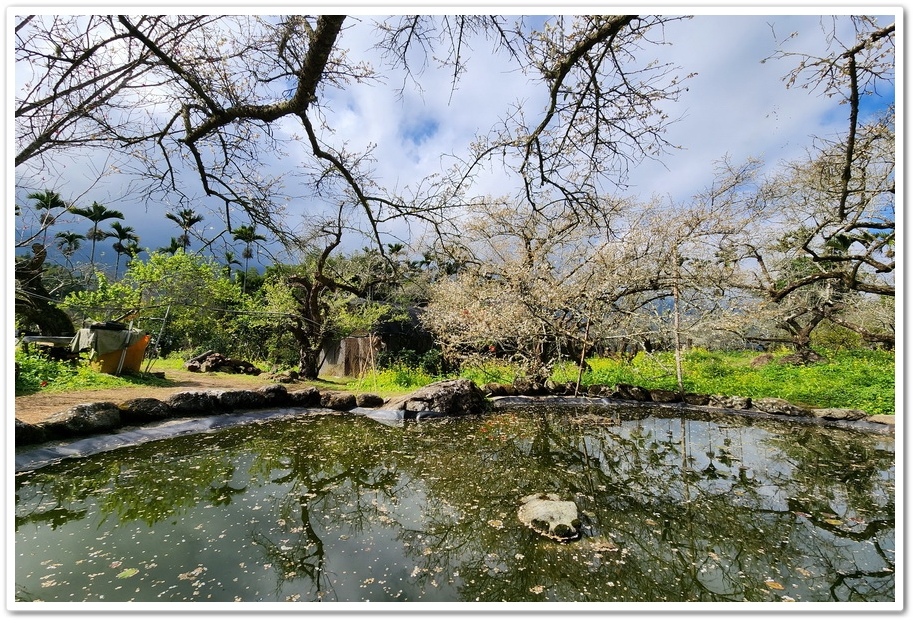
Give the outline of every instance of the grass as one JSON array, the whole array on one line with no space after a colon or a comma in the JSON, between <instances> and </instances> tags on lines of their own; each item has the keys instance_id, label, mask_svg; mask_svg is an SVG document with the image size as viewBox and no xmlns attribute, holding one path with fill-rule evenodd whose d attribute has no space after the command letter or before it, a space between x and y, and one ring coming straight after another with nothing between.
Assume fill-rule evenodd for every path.
<instances>
[{"instance_id":1,"label":"grass","mask_svg":"<svg viewBox=\"0 0 916 623\"><path fill-rule=\"evenodd\" d=\"M778 359L790 351L772 353L772 361L762 365L753 363L760 353L752 351L726 352L694 349L683 354L684 388L686 392L743 396L754 398L772 397L781 398L800 405L823 408L831 407L860 409L870 414L895 414L895 357L892 351L849 350L826 353L826 361L802 366L778 363ZM674 356L672 352L650 353L642 352L630 360L619 358L588 358L589 369L583 373L581 384L585 386L601 384L612 387L620 382L652 389L678 390ZM463 370L462 375L481 385L490 382L511 383L520 372L508 364L493 362ZM555 368L552 378L559 382L577 381L578 369L574 363L568 362Z\"/></svg>"},{"instance_id":2,"label":"grass","mask_svg":"<svg viewBox=\"0 0 916 623\"><path fill-rule=\"evenodd\" d=\"M694 349L684 353L684 386L686 392L748 396L752 398L775 397L805 406L855 408L871 414L895 414L895 357L893 352L861 350L848 350L825 353L827 361L801 366L778 364L778 358L788 352L776 353L771 361L762 365L754 361L761 353L748 351L728 352ZM21 367L16 386L16 396L43 391L63 391L143 385L169 387L171 382L146 374L118 377L97 372L86 365L73 366L17 351L16 360ZM582 385L627 383L653 389L677 389L673 352L641 353L630 360L615 358L592 358L588 360L590 370L583 373ZM440 379L419 367L396 362L389 367L376 370L360 378L323 379L312 384L322 389L357 392L369 392L388 397L408 392ZM482 385L491 382L511 383L520 373L517 368L503 362L493 360L466 367L459 375ZM579 370L573 363L556 367L553 378L558 381L575 381ZM183 369L181 358L155 361L156 370Z\"/></svg>"},{"instance_id":3,"label":"grass","mask_svg":"<svg viewBox=\"0 0 916 623\"><path fill-rule=\"evenodd\" d=\"M100 389L137 386L148 386L169 387L171 382L146 373L118 376L102 373L95 370L83 359L73 363L50 360L39 355L16 349L15 358L18 369L15 384L15 396L34 394L41 391L52 392L64 392L91 389Z\"/></svg>"},{"instance_id":4,"label":"grass","mask_svg":"<svg viewBox=\"0 0 916 623\"><path fill-rule=\"evenodd\" d=\"M84 358L75 363L48 360L44 357L17 349L15 353L15 360L19 367L15 388L15 396L31 395L40 392L57 393L86 390L144 386L157 387L170 387L178 385L173 381L154 376L153 372L164 373L168 377L170 371L184 371L184 357L178 357L153 360L150 373L143 372L120 376L102 373L93 369ZM348 378L326 377L308 384L327 390L376 393L385 398L405 393L430 383L437 379L418 368L397 364L390 368L371 373L361 378ZM238 380L239 375L220 372L210 372L206 374L226 377L227 386Z\"/></svg>"},{"instance_id":5,"label":"grass","mask_svg":"<svg viewBox=\"0 0 916 623\"><path fill-rule=\"evenodd\" d=\"M394 395L422 387L431 383L438 379L418 367L396 364L391 367L370 372L358 379L350 380L347 384L350 391L370 392L383 395Z\"/></svg>"},{"instance_id":6,"label":"grass","mask_svg":"<svg viewBox=\"0 0 916 623\"><path fill-rule=\"evenodd\" d=\"M752 398L775 397L811 407L836 407L860 409L871 414L895 414L895 360L893 352L861 350L850 350L827 353L823 362L801 366L778 363L778 359L789 352L775 353L771 361L762 365L753 363L760 354L755 352L713 352L697 349L685 353L683 364L685 392L747 396ZM677 390L677 381L673 353L639 354L630 362L614 359L589 359L592 370L583 375L583 384L605 384L628 383L649 388ZM575 368L571 366L557 373L558 380L575 380Z\"/></svg>"}]
</instances>

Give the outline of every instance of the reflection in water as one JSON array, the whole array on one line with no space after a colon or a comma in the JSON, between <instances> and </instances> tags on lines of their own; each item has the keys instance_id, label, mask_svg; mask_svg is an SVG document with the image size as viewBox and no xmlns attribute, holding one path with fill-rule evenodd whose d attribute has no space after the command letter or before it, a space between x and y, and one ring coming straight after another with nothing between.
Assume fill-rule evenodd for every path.
<instances>
[{"instance_id":1,"label":"reflection in water","mask_svg":"<svg viewBox=\"0 0 916 623\"><path fill-rule=\"evenodd\" d=\"M894 440L877 435L734 417L687 419L653 408L556 407L514 408L477 419L433 421L401 427L386 426L367 418L312 414L170 439L63 462L16 476L16 598L20 601L76 602L117 601L596 601L600 602L895 601ZM515 515L520 497L546 491L577 501L586 536L570 544L548 541L520 525Z\"/></svg>"}]
</instances>

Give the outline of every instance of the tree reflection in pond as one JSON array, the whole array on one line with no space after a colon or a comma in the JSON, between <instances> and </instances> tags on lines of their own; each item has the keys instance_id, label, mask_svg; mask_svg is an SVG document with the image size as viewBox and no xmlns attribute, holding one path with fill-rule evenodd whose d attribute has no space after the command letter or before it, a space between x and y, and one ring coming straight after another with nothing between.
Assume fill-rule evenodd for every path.
<instances>
[{"instance_id":1,"label":"tree reflection in pond","mask_svg":"<svg viewBox=\"0 0 916 623\"><path fill-rule=\"evenodd\" d=\"M895 601L895 457L892 437L741 418L682 417L672 410L576 406L508 409L479 419L432 421L395 428L361 417L314 415L258 422L224 430L154 442L61 463L16 476L16 597L22 601L596 601L600 602ZM583 516L585 537L569 544L548 541L520 525L515 515L520 497L546 491L575 500Z\"/></svg>"}]
</instances>

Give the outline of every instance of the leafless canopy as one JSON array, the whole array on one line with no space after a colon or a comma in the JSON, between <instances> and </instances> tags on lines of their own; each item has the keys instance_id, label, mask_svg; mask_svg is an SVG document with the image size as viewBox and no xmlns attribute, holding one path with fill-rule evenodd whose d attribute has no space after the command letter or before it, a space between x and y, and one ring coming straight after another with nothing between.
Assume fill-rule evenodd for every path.
<instances>
[{"instance_id":1,"label":"leafless canopy","mask_svg":"<svg viewBox=\"0 0 916 623\"><path fill-rule=\"evenodd\" d=\"M469 187L482 163L498 157L522 183L524 200L536 208L557 200L577 210L594 206L598 188L607 181L618 184L630 163L666 149L663 133L669 121L660 111L659 102L677 97L682 83L670 67L654 64L643 48L657 44L667 17L589 16L528 20L491 16L399 16L374 25L370 30L392 65L383 71L416 81L433 58L452 69L452 89L458 89L472 40L487 40L543 85L543 110L535 119L526 119L521 107L507 111L447 171L434 171L406 197L373 175L371 151L352 151L336 138L323 113L329 91L358 83L380 83L392 76L349 55L342 42L345 29L357 23L344 15L280 16L87 15L18 17L15 32L17 87L15 107L17 168L44 162L63 152L102 148L118 154L122 169L143 178L145 193L168 193L177 204L185 194L201 192L224 202L227 231L238 208L285 243L295 242L294 227L284 216L289 195L281 192L294 176L301 184L295 194L303 201L317 196L352 206L370 239L383 251L380 226L392 219L412 217L437 228L445 226L447 209L474 203ZM188 186L183 173L193 171L198 190ZM288 165L283 173L266 174L279 163Z\"/></svg>"}]
</instances>

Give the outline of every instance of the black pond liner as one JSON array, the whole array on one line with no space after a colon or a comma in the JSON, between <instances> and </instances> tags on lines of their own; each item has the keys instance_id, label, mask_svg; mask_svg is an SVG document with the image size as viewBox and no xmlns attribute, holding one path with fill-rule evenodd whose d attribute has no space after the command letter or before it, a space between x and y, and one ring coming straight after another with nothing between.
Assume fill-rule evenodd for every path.
<instances>
[{"instance_id":1,"label":"black pond liner","mask_svg":"<svg viewBox=\"0 0 916 623\"><path fill-rule=\"evenodd\" d=\"M56 441L24 447L21 452L17 450L15 458L15 469L17 473L37 469L67 458L80 458L124 447L138 445L146 442L199 433L247 424L252 422L311 414L332 413L339 415L341 413L322 409L301 409L285 408L256 410L240 414L227 414L193 418L176 418L141 426L123 428L111 433L65 441Z\"/></svg>"},{"instance_id":2,"label":"black pond liner","mask_svg":"<svg viewBox=\"0 0 916 623\"><path fill-rule=\"evenodd\" d=\"M436 419L447 418L444 414L429 411L413 412L398 410L355 408L347 412L318 408L277 408L254 410L239 414L234 413L202 417L189 417L172 419L147 425L123 428L111 433L64 441L59 440L18 448L15 457L15 473L32 471L65 459L86 457L103 452L163 439L206 432L265 420L327 414L342 417L350 415L370 418L384 425L396 427ZM804 424L829 426L866 432L887 433L891 427L877 422L829 420L772 414L755 411L733 410L687 405L683 403L650 403L587 397L534 397L510 396L491 399L495 410L520 406L552 405L559 406L614 405L635 408L641 407L699 413L736 415L754 419L762 418Z\"/></svg>"}]
</instances>

